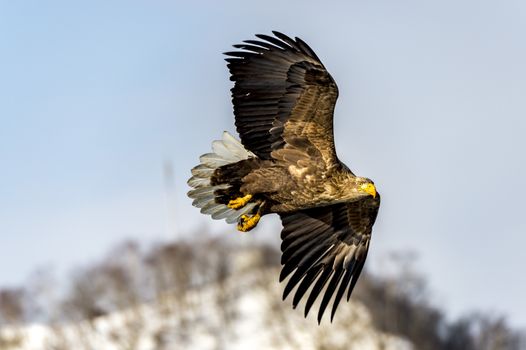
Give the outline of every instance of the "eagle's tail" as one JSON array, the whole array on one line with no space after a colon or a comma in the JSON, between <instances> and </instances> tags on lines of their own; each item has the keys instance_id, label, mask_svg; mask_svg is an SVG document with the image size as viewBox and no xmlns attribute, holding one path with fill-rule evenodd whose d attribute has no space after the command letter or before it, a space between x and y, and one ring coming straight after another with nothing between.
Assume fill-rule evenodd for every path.
<instances>
[{"instance_id":1,"label":"eagle's tail","mask_svg":"<svg viewBox=\"0 0 526 350\"><path fill-rule=\"evenodd\" d=\"M225 219L229 223L239 222L241 217L253 212L258 203L247 202L241 207L237 209L228 206L224 199L224 194L232 191L237 192L238 189L232 187L236 185L232 183L218 183L212 179L217 169L244 160L251 158L258 158L253 153L245 149L243 145L230 134L225 131L221 140L212 141L212 147L213 152L205 154L200 157L200 164L192 169L192 176L188 181L189 186L194 188L188 192L188 196L193 199L193 205L201 209L201 213L207 214L211 215L213 219Z\"/></svg>"}]
</instances>

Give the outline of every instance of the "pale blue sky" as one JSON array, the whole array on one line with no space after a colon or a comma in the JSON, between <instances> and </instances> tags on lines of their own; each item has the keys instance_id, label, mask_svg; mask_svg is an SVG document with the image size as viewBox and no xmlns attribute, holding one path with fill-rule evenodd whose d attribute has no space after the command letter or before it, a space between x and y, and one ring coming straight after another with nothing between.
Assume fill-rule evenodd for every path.
<instances>
[{"instance_id":1,"label":"pale blue sky","mask_svg":"<svg viewBox=\"0 0 526 350\"><path fill-rule=\"evenodd\" d=\"M232 239L250 239L252 234L239 236L232 227L199 214L186 197L186 180L199 155L208 151L212 140L219 138L223 130L234 132L229 93L230 84L221 53L230 49L230 45L274 29L301 37L315 49L341 88L334 129L339 157L357 173L375 179L383 201L371 248L370 265L381 270L381 257L391 250L415 250L419 255L418 268L428 276L437 303L442 304L454 315L474 309L493 310L506 313L516 325L526 326L526 253L526 221L522 218L526 193L526 138L526 3L522 1L463 1L379 0L375 1L308 2L302 1L228 2L204 1L182 5L175 1L93 1L82 4L65 1L0 2L0 286L22 283L32 270L44 264L65 271L102 255L112 244L130 236L147 243L207 227L217 232L232 231ZM264 219L253 235L268 238L280 235L277 219ZM166 160L175 163L175 192L165 189L161 168Z\"/></svg>"}]
</instances>

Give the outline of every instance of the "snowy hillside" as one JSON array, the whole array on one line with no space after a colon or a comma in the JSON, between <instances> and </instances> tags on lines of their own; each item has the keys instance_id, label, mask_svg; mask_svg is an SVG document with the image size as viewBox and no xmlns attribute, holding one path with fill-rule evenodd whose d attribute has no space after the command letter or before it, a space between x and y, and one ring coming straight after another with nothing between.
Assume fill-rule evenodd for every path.
<instances>
[{"instance_id":1,"label":"snowy hillside","mask_svg":"<svg viewBox=\"0 0 526 350\"><path fill-rule=\"evenodd\" d=\"M364 271L349 303L341 301L332 325L327 314L318 327L315 311L305 320L302 302L294 311L291 300L281 301L284 284L278 284L280 253L274 245L221 237L165 242L148 248L129 242L117 247L101 260L74 271L66 286L45 275L35 280L25 288L0 289L0 350L175 350L179 349L202 350L258 349L357 350L416 349L439 350L526 350L526 336L508 326L504 318L494 314L475 313L456 319L448 319L446 314L432 302L423 279L405 263L407 255L394 255L388 264L393 271L390 275L380 276Z\"/></svg>"},{"instance_id":2,"label":"snowy hillside","mask_svg":"<svg viewBox=\"0 0 526 350\"><path fill-rule=\"evenodd\" d=\"M301 304L296 311L292 309L289 301L281 301L282 286L277 283L278 269L255 270L250 267L257 263L257 255L247 252L236 254L235 268L224 281L206 285L186 292L175 291L161 294L148 303L139 303L122 311L118 311L86 321L51 326L41 325L5 328L0 333L0 349L25 349L30 350L53 349L88 349L107 350L136 349L140 350L187 349L205 350L210 349L325 349L398 350L413 349L410 343L398 337L383 333L374 329L368 310L358 302L342 303L333 323L325 319L319 327L314 316L304 320Z\"/></svg>"}]
</instances>

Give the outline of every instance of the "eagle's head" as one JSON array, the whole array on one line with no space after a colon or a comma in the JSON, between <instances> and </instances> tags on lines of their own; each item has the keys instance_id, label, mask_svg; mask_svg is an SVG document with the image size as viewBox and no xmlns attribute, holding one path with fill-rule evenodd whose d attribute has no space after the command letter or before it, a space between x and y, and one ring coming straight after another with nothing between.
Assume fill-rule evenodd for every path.
<instances>
[{"instance_id":1,"label":"eagle's head","mask_svg":"<svg viewBox=\"0 0 526 350\"><path fill-rule=\"evenodd\" d=\"M377 191L376 193L376 188L373 181L367 178L362 177L358 177L356 178L358 187L358 191L363 193L367 195L371 195L374 199L376 197Z\"/></svg>"}]
</instances>

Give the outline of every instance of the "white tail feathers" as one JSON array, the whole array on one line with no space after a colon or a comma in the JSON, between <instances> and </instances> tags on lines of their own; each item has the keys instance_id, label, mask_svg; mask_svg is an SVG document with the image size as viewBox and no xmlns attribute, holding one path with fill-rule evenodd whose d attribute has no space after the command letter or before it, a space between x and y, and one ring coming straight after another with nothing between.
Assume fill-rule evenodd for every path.
<instances>
[{"instance_id":1,"label":"white tail feathers","mask_svg":"<svg viewBox=\"0 0 526 350\"><path fill-rule=\"evenodd\" d=\"M211 215L213 219L225 219L229 223L234 223L238 221L241 216L250 212L256 205L255 203L249 203L243 207L237 210L232 209L223 204L216 203L214 194L216 190L228 188L231 185L225 184L212 186L210 182L212 176L215 170L220 167L227 164L233 163L256 156L251 152L245 149L243 145L230 134L225 131L221 140L216 140L212 142L212 147L213 153L209 153L205 154L200 157L200 164L192 169L192 176L188 181L188 185L194 188L188 192L188 196L193 199L193 205L201 209L201 213L207 214Z\"/></svg>"}]
</instances>

